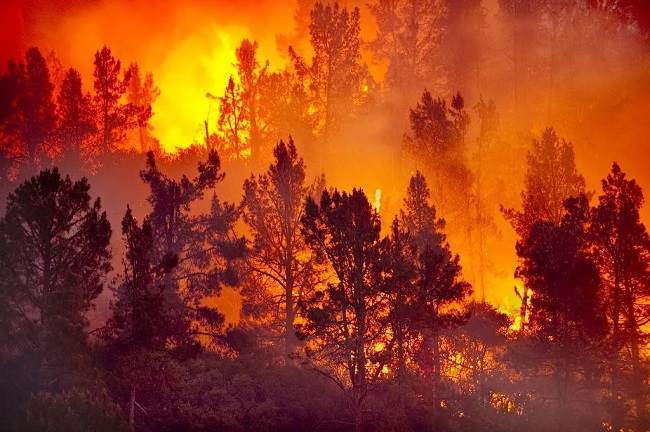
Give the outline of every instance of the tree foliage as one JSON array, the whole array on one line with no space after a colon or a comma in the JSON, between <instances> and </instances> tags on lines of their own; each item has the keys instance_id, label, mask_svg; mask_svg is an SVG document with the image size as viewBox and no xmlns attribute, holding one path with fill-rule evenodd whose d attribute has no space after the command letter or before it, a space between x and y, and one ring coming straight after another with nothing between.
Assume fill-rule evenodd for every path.
<instances>
[{"instance_id":1,"label":"tree foliage","mask_svg":"<svg viewBox=\"0 0 650 432\"><path fill-rule=\"evenodd\" d=\"M294 141L290 138L287 145L281 140L274 149L275 159L267 171L256 179L253 175L244 182L243 219L250 227L253 238L247 264L260 278L252 282L250 302L246 305L251 308L249 312L258 320L266 317L272 321L267 324L275 328L277 319L284 318L283 322L277 324L283 334L286 355L292 354L296 343L294 323L299 303L312 291L311 286L313 282L313 260L300 231L300 222L303 215L305 202L314 190L316 186L307 186L305 179L305 165L303 159L298 156Z\"/></svg>"}]
</instances>

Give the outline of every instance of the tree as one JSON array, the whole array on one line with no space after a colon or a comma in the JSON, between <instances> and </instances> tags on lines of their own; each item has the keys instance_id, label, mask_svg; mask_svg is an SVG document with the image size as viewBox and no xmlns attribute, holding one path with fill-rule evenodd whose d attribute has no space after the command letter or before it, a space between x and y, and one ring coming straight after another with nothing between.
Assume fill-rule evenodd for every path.
<instances>
[{"instance_id":1,"label":"tree","mask_svg":"<svg viewBox=\"0 0 650 432\"><path fill-rule=\"evenodd\" d=\"M292 355L297 342L294 325L295 317L301 300L309 294L311 282L313 264L311 255L300 232L300 221L304 213L305 200L314 192L314 186L309 187L305 183L305 165L303 159L299 158L293 141L290 137L287 145L281 140L274 149L275 160L266 172L257 179L253 175L244 182L243 218L250 228L253 239L247 263L253 271L264 278L269 279L270 283L264 284L260 281L255 288L263 291L262 296L266 298L264 307L271 316L283 317L284 321L281 325L285 347L285 355Z\"/></svg>"},{"instance_id":2,"label":"tree","mask_svg":"<svg viewBox=\"0 0 650 432\"><path fill-rule=\"evenodd\" d=\"M295 74L285 70L268 74L261 83L259 102L259 115L264 121L265 140L269 142L276 142L290 134L298 145L306 143L314 142L315 119L309 114L309 97L304 85Z\"/></svg>"},{"instance_id":3,"label":"tree","mask_svg":"<svg viewBox=\"0 0 650 432\"><path fill-rule=\"evenodd\" d=\"M19 81L20 70L23 66L12 61L8 63L8 70L2 74L0 81L0 176L2 181L1 185L8 185L10 181L16 177L16 169L19 165L22 149L17 134L17 126L19 123L19 114L16 108L19 91ZM9 192L9 190L3 192Z\"/></svg>"},{"instance_id":4,"label":"tree","mask_svg":"<svg viewBox=\"0 0 650 432\"><path fill-rule=\"evenodd\" d=\"M210 215L192 214L192 205L203 199L204 193L224 178L219 157L215 151L209 152L206 163L200 162L197 168L198 174L192 181L185 175L179 180L168 178L157 166L154 154L150 150L147 154L146 169L140 172L141 179L149 186L151 193L147 200L152 206L150 217L154 235L153 262L159 265L168 256L176 256L179 264L165 276L165 291L169 304L176 304L178 320L183 322L187 334L196 334L220 327L223 323L223 315L203 303L206 297L217 295L224 283L234 285L236 281L233 261L243 255L244 239L231 237L237 214L234 204L220 203L215 193L212 198ZM199 323L203 330L199 330Z\"/></svg>"},{"instance_id":5,"label":"tree","mask_svg":"<svg viewBox=\"0 0 650 432\"><path fill-rule=\"evenodd\" d=\"M51 152L53 133L56 121L55 105L53 99L53 88L45 58L41 54L38 48L32 47L25 52L25 62L10 63L8 73L2 78L7 91L4 98L2 137L4 152L9 160L19 161L24 165L37 166L42 156Z\"/></svg>"},{"instance_id":6,"label":"tree","mask_svg":"<svg viewBox=\"0 0 650 432\"><path fill-rule=\"evenodd\" d=\"M158 265L153 264L154 233L149 218L145 218L140 228L128 207L122 222L122 232L126 246L122 281L116 292L117 301L112 305L113 314L103 331L103 337L108 343L107 350L110 363L109 369L118 369L113 371L119 382L128 389L128 406L130 431L135 430L136 393L141 390L146 392L148 387L156 387L156 381L151 379L151 375L160 375L163 371L160 357L151 354L156 352L173 351L182 352L187 349L187 338L182 337L178 338L178 323L173 320L173 309L166 305L164 291L164 276L173 270L177 262L177 256L169 255ZM124 370L118 370L123 363L130 365Z\"/></svg>"},{"instance_id":7,"label":"tree","mask_svg":"<svg viewBox=\"0 0 650 432\"><path fill-rule=\"evenodd\" d=\"M249 124L248 113L245 108L243 102L241 85L235 82L234 78L231 76L224 92L224 96L220 98L218 128L223 137L219 150L222 155L227 156L227 159L236 159L245 158L249 149L247 149L247 143Z\"/></svg>"},{"instance_id":8,"label":"tree","mask_svg":"<svg viewBox=\"0 0 650 432\"><path fill-rule=\"evenodd\" d=\"M127 91L131 78L131 71L127 70L121 78L122 69L120 60L114 58L109 47L104 46L101 51L96 51L94 65L94 86L95 94L93 98L97 117L97 123L100 133L97 151L101 154L106 155L112 152L118 144L123 143L126 137L126 132L138 124L140 110L130 104L126 104L121 101Z\"/></svg>"},{"instance_id":9,"label":"tree","mask_svg":"<svg viewBox=\"0 0 650 432\"><path fill-rule=\"evenodd\" d=\"M438 89L440 75L433 59L437 58L441 39L444 11L442 3L433 1L393 0L380 0L369 6L377 24L377 33L370 45L374 58L387 66L385 82L392 100L400 105L416 98L423 89L421 82L433 83ZM405 104L399 108L407 109Z\"/></svg>"},{"instance_id":10,"label":"tree","mask_svg":"<svg viewBox=\"0 0 650 432\"><path fill-rule=\"evenodd\" d=\"M522 114L531 112L530 104L534 103L530 100L530 94L540 82L535 78L539 73L540 56L543 15L545 0L499 0L499 17L502 23L505 41L504 45L508 47L511 54L512 73L511 78L514 109L519 114L517 119L523 119Z\"/></svg>"},{"instance_id":11,"label":"tree","mask_svg":"<svg viewBox=\"0 0 650 432\"><path fill-rule=\"evenodd\" d=\"M430 194L425 178L419 171L410 180L404 204L404 209L400 211L400 219L407 231L416 253L414 261L416 277L408 303L410 308L411 334L418 340L422 341L416 355L423 356L420 365L426 374L430 373L436 386L440 384L442 377L442 357L440 349L441 331L461 324L466 318L457 307L471 292L471 286L461 278L460 256L452 254L443 231L444 221L436 218L436 208L429 202Z\"/></svg>"},{"instance_id":12,"label":"tree","mask_svg":"<svg viewBox=\"0 0 650 432\"><path fill-rule=\"evenodd\" d=\"M644 430L648 428L647 407L647 390L642 384L647 378L647 371L643 364L642 346L645 342L647 335L643 328L650 318L647 301L650 296L650 238L645 227L640 218L639 212L644 200L642 190L634 179L628 179L618 164L614 163L606 179L602 180L603 194L599 196L599 205L593 210L592 229L598 263L606 285L607 313L611 323L612 355L610 367L612 389L610 396L613 400L614 408L611 421L614 427L620 427L624 420L622 411L616 412L616 405L622 396L630 398L633 402L633 413L636 430ZM624 385L624 375L628 376L628 386ZM628 387L629 396L624 393Z\"/></svg>"},{"instance_id":13,"label":"tree","mask_svg":"<svg viewBox=\"0 0 650 432\"><path fill-rule=\"evenodd\" d=\"M83 329L88 324L84 315L92 306L92 302L102 291L104 280L111 269L109 244L111 235L111 228L99 200L92 202L88 193L90 187L85 179L73 182L69 177L63 178L55 168L43 171L22 184L8 197L6 214L0 221L0 299L4 316L9 322L7 337L19 338L26 351L21 355L36 356L36 374L37 389L58 391L69 387L69 381L79 369L80 354L85 348L86 339Z\"/></svg>"},{"instance_id":14,"label":"tree","mask_svg":"<svg viewBox=\"0 0 650 432\"><path fill-rule=\"evenodd\" d=\"M254 167L260 166L262 148L266 141L265 136L265 131L268 126L269 120L261 118L259 107L262 87L267 76L268 62L261 69L256 57L258 46L257 42L251 43L248 39L244 39L236 52L237 61L236 65L243 91L242 95L248 115L250 127L250 137L251 159Z\"/></svg>"},{"instance_id":15,"label":"tree","mask_svg":"<svg viewBox=\"0 0 650 432\"><path fill-rule=\"evenodd\" d=\"M325 147L332 145L335 135L361 104L368 87L370 76L360 62L360 13L358 7L349 12L346 8L340 9L338 3L328 4L317 2L311 12L310 31L310 39L314 54L310 66L290 47L290 55L299 80L305 84L310 100L310 108L318 120L315 133L322 138L321 161L325 154Z\"/></svg>"},{"instance_id":16,"label":"tree","mask_svg":"<svg viewBox=\"0 0 650 432\"><path fill-rule=\"evenodd\" d=\"M153 114L152 109L152 105L160 94L160 90L154 84L152 73L146 73L143 79L138 63L132 63L127 70L125 75L130 77L129 84L126 90L127 101L134 111L137 111L137 146L132 146L144 152L152 150L159 150L159 143L156 138L152 135L153 126L148 123Z\"/></svg>"},{"instance_id":17,"label":"tree","mask_svg":"<svg viewBox=\"0 0 650 432\"><path fill-rule=\"evenodd\" d=\"M304 300L305 322L300 327L301 332L314 337L307 349L308 355L316 361L316 366L339 385L348 399L356 432L363 429L364 401L370 389L370 384L379 377L388 361L385 348L386 310L385 295L382 291L381 268L380 219L361 190L354 189L351 194L335 191L331 194L325 190L318 205L312 198L307 198L302 230L307 243L317 255L325 259L333 274L332 280L324 290L317 291L311 298Z\"/></svg>"},{"instance_id":18,"label":"tree","mask_svg":"<svg viewBox=\"0 0 650 432\"><path fill-rule=\"evenodd\" d=\"M481 0L447 0L443 2L445 13L441 23L444 30L441 42L441 56L445 65L448 89L458 91L466 95L476 95L480 88L480 72L482 44L486 37L485 31L487 11L483 8Z\"/></svg>"},{"instance_id":19,"label":"tree","mask_svg":"<svg viewBox=\"0 0 650 432\"><path fill-rule=\"evenodd\" d=\"M527 238L533 225L538 221L545 221L557 224L561 223L564 212L564 201L571 196L576 197L585 191L585 180L577 171L575 165L573 147L572 143L559 139L552 128L546 128L540 140L534 139L526 160L526 173L524 179L524 188L521 192L522 210L500 207L505 219L509 221L521 240ZM521 331L524 332L529 299L528 288L524 286L522 293L515 291L522 301L521 314Z\"/></svg>"},{"instance_id":20,"label":"tree","mask_svg":"<svg viewBox=\"0 0 650 432\"><path fill-rule=\"evenodd\" d=\"M590 216L588 198L583 194L576 198L570 198L565 203L567 211L559 225L541 220L533 224L528 237L517 243L517 254L522 261L516 272L516 277L521 278L527 287L533 291L530 308L529 331L539 349L537 361L552 377L555 388L556 412L555 421L564 426L572 416L572 422L593 422L593 409L599 397L595 393L597 350L602 349L601 342L607 331L607 324L603 311L600 274L591 254L587 231ZM584 400L591 400L592 404L586 414L581 408ZM590 427L597 427L597 422Z\"/></svg>"},{"instance_id":21,"label":"tree","mask_svg":"<svg viewBox=\"0 0 650 432\"><path fill-rule=\"evenodd\" d=\"M432 197L435 207L445 219L450 219L454 222L466 213L469 200L469 192L472 179L465 157L465 144L464 140L469 118L464 110L464 100L460 94L456 94L452 99L452 105L449 109L444 99L433 99L430 92L425 90L420 101L415 108L410 110L410 120L412 135L405 136L403 142L404 148L409 155L421 164L424 171L432 184Z\"/></svg>"},{"instance_id":22,"label":"tree","mask_svg":"<svg viewBox=\"0 0 650 432\"><path fill-rule=\"evenodd\" d=\"M92 104L90 94L83 95L81 74L74 69L70 68L66 73L57 99L59 120L57 127L57 138L60 143L61 157L73 167L78 167L82 162L87 161L87 157L92 153L90 140L98 129L92 114Z\"/></svg>"},{"instance_id":23,"label":"tree","mask_svg":"<svg viewBox=\"0 0 650 432\"><path fill-rule=\"evenodd\" d=\"M515 173L518 165L514 161L517 155L502 137L499 118L495 104L491 99L487 103L479 96L479 101L474 107L477 117L477 123L479 130L473 154L470 160L474 177L469 210L469 217L474 241L470 244L471 272L474 286L480 294L481 301L485 301L486 272L493 267L489 257L489 253L493 246L490 240L494 240L498 237L499 231L496 222L496 212L493 203L501 201L512 193L507 181L516 177Z\"/></svg>"}]
</instances>

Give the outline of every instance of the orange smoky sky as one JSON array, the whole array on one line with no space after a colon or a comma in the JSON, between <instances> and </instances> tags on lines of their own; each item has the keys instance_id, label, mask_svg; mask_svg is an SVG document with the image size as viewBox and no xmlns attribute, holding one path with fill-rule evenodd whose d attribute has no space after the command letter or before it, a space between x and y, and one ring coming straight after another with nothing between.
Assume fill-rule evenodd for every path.
<instances>
[{"instance_id":1,"label":"orange smoky sky","mask_svg":"<svg viewBox=\"0 0 650 432\"><path fill-rule=\"evenodd\" d=\"M19 59L29 46L37 46L45 54L55 51L64 68L74 67L82 73L86 90L92 90L92 76L94 53L106 44L125 67L132 62L138 62L142 71L151 72L161 94L153 106L154 114L151 122L163 146L169 150L179 147L187 147L195 140L202 141L204 119L216 123L218 106L206 98L206 93L221 94L233 69L236 48L244 38L259 41L259 62L269 59L272 69L284 67L284 60L276 48L276 35L292 32L295 0L229 0L180 2L169 0L12 0L0 3L0 61L3 69L9 59Z\"/></svg>"}]
</instances>

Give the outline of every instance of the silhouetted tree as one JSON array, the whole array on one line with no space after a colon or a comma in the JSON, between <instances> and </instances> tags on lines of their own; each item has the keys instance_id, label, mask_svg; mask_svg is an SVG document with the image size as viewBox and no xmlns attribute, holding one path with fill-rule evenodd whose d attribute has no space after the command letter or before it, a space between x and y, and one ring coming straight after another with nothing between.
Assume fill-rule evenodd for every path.
<instances>
[{"instance_id":1,"label":"silhouetted tree","mask_svg":"<svg viewBox=\"0 0 650 432\"><path fill-rule=\"evenodd\" d=\"M467 165L464 140L469 119L464 109L464 101L460 94L455 95L452 100L452 105L449 109L444 99L434 99L429 92L425 90L420 101L414 109L410 109L410 121L412 134L404 137L403 145L407 153L411 156L427 175L432 186L432 199L436 208L444 218L459 221L462 214L466 214L471 182L471 175Z\"/></svg>"},{"instance_id":2,"label":"silhouetted tree","mask_svg":"<svg viewBox=\"0 0 650 432\"><path fill-rule=\"evenodd\" d=\"M222 140L217 144L219 152L227 159L239 159L247 157L248 146L247 145L250 122L248 118L249 114L244 106L241 84L236 82L233 76L230 77L223 96L219 98L220 103L219 110L218 130L223 136Z\"/></svg>"},{"instance_id":3,"label":"silhouetted tree","mask_svg":"<svg viewBox=\"0 0 650 432\"><path fill-rule=\"evenodd\" d=\"M583 193L577 198L571 198L566 201L567 212L559 225L549 221L541 220L533 224L528 237L517 243L517 253L522 262L515 273L533 293L530 308L529 331L539 349L537 361L542 373L548 373L552 378L555 390L549 390L556 402L553 420L548 420L550 426L558 430L564 429L569 423L590 428L598 427L598 421L594 421L593 412L598 402L598 395L595 391L598 378L597 351L602 349L601 342L607 331L607 324L603 311L599 270L590 253L587 231L590 216L588 198ZM586 412L583 403L587 400L591 401Z\"/></svg>"},{"instance_id":4,"label":"silhouetted tree","mask_svg":"<svg viewBox=\"0 0 650 432\"><path fill-rule=\"evenodd\" d=\"M175 255L178 259L178 266L165 277L165 290L169 304L176 302L179 318L192 333L198 333L196 326L199 322L207 332L210 328L219 328L223 323L223 315L203 303L204 298L218 294L223 283L234 284L236 280L232 261L242 255L244 246L243 239L235 239L232 235L233 226L237 218L237 213L233 205L220 202L215 194L212 199L210 215L193 214L191 207L203 198L205 191L212 188L224 178L219 157L215 151L209 152L206 163L200 162L197 168L198 176L191 180L185 175L179 180L168 178L157 166L154 154L150 150L147 154L146 169L140 172L140 177L149 186L151 193L147 199L153 209L149 216L154 234L154 264L162 263L166 256Z\"/></svg>"},{"instance_id":5,"label":"silhouetted tree","mask_svg":"<svg viewBox=\"0 0 650 432\"><path fill-rule=\"evenodd\" d=\"M125 70L123 77L119 77L122 72L121 62L112 55L110 48L104 46L100 51L96 51L94 65L94 86L95 94L93 98L96 113L99 132L97 153L106 155L114 151L117 145L124 142L128 130L138 125L138 115L140 110L132 105L125 103L121 100L126 94L131 78L131 71Z\"/></svg>"},{"instance_id":6,"label":"silhouetted tree","mask_svg":"<svg viewBox=\"0 0 650 432\"><path fill-rule=\"evenodd\" d=\"M244 182L243 218L250 228L253 238L252 247L246 262L252 270L264 279L268 279L271 283L254 282L257 293L261 298L251 298L253 308L262 307L270 317L283 320L279 325L282 331L287 356L293 353L297 342L295 333L294 322L300 300L311 292L313 264L311 255L300 232L300 221L303 215L306 198L314 191L314 186L307 186L305 182L305 167L303 159L298 156L293 140L290 138L287 145L281 140L274 150L275 160L266 172L257 179L253 175Z\"/></svg>"},{"instance_id":7,"label":"silhouetted tree","mask_svg":"<svg viewBox=\"0 0 650 432\"><path fill-rule=\"evenodd\" d=\"M386 346L377 343L385 344L385 333L387 325L385 295L382 291L380 229L380 220L362 191L354 189L352 193L323 192L319 205L312 198L308 198L302 222L306 242L317 255L325 259L333 274L332 280L324 290L317 291L312 297L304 300L304 323L300 327L302 333L314 337L308 344L307 353L317 368L334 380L345 393L352 413L355 431L361 431L363 427L364 401L370 389L370 384L377 379L388 362Z\"/></svg>"},{"instance_id":8,"label":"silhouetted tree","mask_svg":"<svg viewBox=\"0 0 650 432\"><path fill-rule=\"evenodd\" d=\"M628 179L617 163L614 163L606 179L602 180L603 194L599 196L599 205L593 210L592 227L598 263L606 285L607 314L611 323L612 355L610 367L611 375L611 394L613 409L611 421L614 428L624 425L623 408L619 404L622 398L629 398L633 403L632 416L636 430L644 430L648 428L647 407L647 387L641 384L647 381L647 369L644 365L642 349L648 334L642 329L650 317L647 302L650 297L650 238L640 218L639 212L644 200L642 191L634 179Z\"/></svg>"},{"instance_id":9,"label":"silhouetted tree","mask_svg":"<svg viewBox=\"0 0 650 432\"><path fill-rule=\"evenodd\" d=\"M471 292L471 286L461 278L461 268L458 255L453 256L443 232L444 221L436 218L436 208L429 202L430 194L425 178L418 171L410 180L404 204L404 209L400 211L400 219L408 231L410 239L416 250L414 287L408 303L410 307L411 334L421 341L416 355L420 357L419 365L426 374L430 373L437 387L442 379L441 331L461 324L466 318L458 307Z\"/></svg>"},{"instance_id":10,"label":"silhouetted tree","mask_svg":"<svg viewBox=\"0 0 650 432\"><path fill-rule=\"evenodd\" d=\"M41 390L57 392L72 387L83 377L86 345L84 329L88 323L84 314L92 307L93 300L101 293L107 273L111 270L109 244L112 230L98 199L92 203L88 193L90 187L85 179L73 182L69 177L63 178L56 169L43 171L22 184L8 197L6 214L0 221L0 298L7 333L3 334L3 345L18 347L23 366L32 369L29 373L29 387L19 389L27 393Z\"/></svg>"},{"instance_id":11,"label":"silhouetted tree","mask_svg":"<svg viewBox=\"0 0 650 432\"><path fill-rule=\"evenodd\" d=\"M178 329L165 302L164 287L164 276L172 270L177 263L176 255L169 255L157 266L152 261L154 249L154 234L149 218L145 218L140 228L128 207L122 222L122 232L126 247L124 270L120 286L116 290L117 300L112 307L113 314L102 333L108 344L107 349L109 369L126 390L128 403L125 409L129 414L129 430L135 430L136 395L141 389L145 392L153 390L160 384L152 376L162 374L162 362L166 360L151 354L153 353L186 349L187 338L177 338Z\"/></svg>"},{"instance_id":12,"label":"silhouetted tree","mask_svg":"<svg viewBox=\"0 0 650 432\"><path fill-rule=\"evenodd\" d=\"M8 168L14 163L18 162L26 166L36 167L43 156L52 153L53 136L56 120L55 105L53 99L53 87L45 59L37 48L32 47L26 51L24 62L10 63L8 71L2 79L4 87L7 93L3 94L2 125L2 144L4 156Z\"/></svg>"},{"instance_id":13,"label":"silhouetted tree","mask_svg":"<svg viewBox=\"0 0 650 432\"><path fill-rule=\"evenodd\" d=\"M577 171L574 160L573 145L563 139L559 139L552 128L547 128L543 134L541 140L534 139L526 160L526 173L524 179L524 188L521 192L522 210L501 207L504 218L510 222L520 239L527 238L534 223L538 221L545 221L560 225L565 211L563 203L568 198L572 196L576 197L585 191L585 180ZM522 293L516 291L522 302L520 316L522 333L525 328L529 298L528 287L524 286Z\"/></svg>"},{"instance_id":14,"label":"silhouetted tree","mask_svg":"<svg viewBox=\"0 0 650 432\"><path fill-rule=\"evenodd\" d=\"M58 97L58 112L59 120L56 131L60 146L61 157L64 165L70 168L77 167L88 160L88 156L93 153L91 139L98 130L92 112L92 106L90 94L83 94L81 74L71 67L65 75Z\"/></svg>"}]
</instances>

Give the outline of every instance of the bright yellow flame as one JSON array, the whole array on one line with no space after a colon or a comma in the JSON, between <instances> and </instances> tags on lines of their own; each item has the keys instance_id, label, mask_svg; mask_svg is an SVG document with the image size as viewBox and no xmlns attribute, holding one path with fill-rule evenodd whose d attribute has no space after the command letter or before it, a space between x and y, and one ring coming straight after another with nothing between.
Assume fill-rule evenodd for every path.
<instances>
[{"instance_id":1,"label":"bright yellow flame","mask_svg":"<svg viewBox=\"0 0 650 432\"><path fill-rule=\"evenodd\" d=\"M375 192L375 199L373 203L373 205L374 209L378 212L380 211L381 201L381 189L377 188Z\"/></svg>"},{"instance_id":2,"label":"bright yellow flame","mask_svg":"<svg viewBox=\"0 0 650 432\"><path fill-rule=\"evenodd\" d=\"M234 68L232 64L236 61L235 50L243 38L248 37L248 30L242 27L219 27L215 25L205 26L170 48L154 77L156 84L161 90L160 96L154 103L152 108L155 114L151 120L155 135L160 139L161 145L167 152L175 152L177 148L187 148L194 142L205 143L205 132L203 121L207 119L212 130L218 118L219 102L205 97L206 90L215 95L222 95Z\"/></svg>"}]
</instances>

